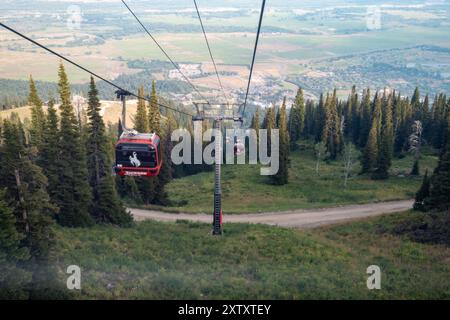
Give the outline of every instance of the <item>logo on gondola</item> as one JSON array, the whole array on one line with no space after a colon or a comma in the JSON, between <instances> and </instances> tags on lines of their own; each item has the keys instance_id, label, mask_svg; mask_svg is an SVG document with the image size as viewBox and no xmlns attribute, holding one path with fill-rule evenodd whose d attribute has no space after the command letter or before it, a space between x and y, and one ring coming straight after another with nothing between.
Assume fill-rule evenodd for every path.
<instances>
[{"instance_id":1,"label":"logo on gondola","mask_svg":"<svg viewBox=\"0 0 450 320\"><path fill-rule=\"evenodd\" d=\"M133 156L130 156L129 158L132 165L136 167L140 167L141 166L141 162L137 157L137 153L135 152L133 152Z\"/></svg>"}]
</instances>

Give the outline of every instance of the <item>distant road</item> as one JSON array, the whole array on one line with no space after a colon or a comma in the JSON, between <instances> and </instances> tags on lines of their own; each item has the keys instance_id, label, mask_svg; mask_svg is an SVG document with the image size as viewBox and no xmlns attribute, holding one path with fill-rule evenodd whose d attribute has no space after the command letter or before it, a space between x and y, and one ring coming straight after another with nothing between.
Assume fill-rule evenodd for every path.
<instances>
[{"instance_id":1,"label":"distant road","mask_svg":"<svg viewBox=\"0 0 450 320\"><path fill-rule=\"evenodd\" d=\"M291 228L304 229L327 225L374 216L408 210L413 206L413 200L403 200L401 201L394 201L336 207L319 209L303 210L296 210L281 212L273 212L250 214L240 214L224 215L223 222L240 223L265 224ZM168 221L185 220L208 223L212 223L212 214L206 215L207 214L168 213L159 211L138 209L129 209L137 222L148 219L152 219L160 221Z\"/></svg>"}]
</instances>

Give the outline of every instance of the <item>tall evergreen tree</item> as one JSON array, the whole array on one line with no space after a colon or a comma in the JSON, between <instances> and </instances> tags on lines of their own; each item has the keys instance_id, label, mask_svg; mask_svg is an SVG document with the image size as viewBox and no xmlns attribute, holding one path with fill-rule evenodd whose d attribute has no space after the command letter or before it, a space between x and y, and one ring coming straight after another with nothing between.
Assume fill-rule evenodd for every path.
<instances>
[{"instance_id":1,"label":"tall evergreen tree","mask_svg":"<svg viewBox=\"0 0 450 320\"><path fill-rule=\"evenodd\" d=\"M305 116L305 105L302 88L299 88L297 92L296 97L294 103L291 108L289 119L289 133L291 145L290 147L294 150L296 143L300 138L304 132Z\"/></svg>"},{"instance_id":2,"label":"tall evergreen tree","mask_svg":"<svg viewBox=\"0 0 450 320\"><path fill-rule=\"evenodd\" d=\"M433 104L432 113L433 129L433 133L431 136L432 143L434 147L440 149L443 147L445 138L446 118L446 114L450 108L448 103L446 107L446 97L444 94L440 94L436 98Z\"/></svg>"},{"instance_id":3,"label":"tall evergreen tree","mask_svg":"<svg viewBox=\"0 0 450 320\"><path fill-rule=\"evenodd\" d=\"M26 245L29 249L31 256L37 260L44 260L48 257L53 241L52 221L51 217L55 215L57 210L55 206L51 203L46 190L47 184L47 179L43 174L41 168L32 163L28 152L18 138L20 135L20 127L13 123L5 120L3 134L4 144L2 148L0 165L3 168L0 175L0 187L6 188L8 197L12 200L12 205L16 219L19 233L24 234L25 238L22 243Z\"/></svg>"},{"instance_id":4,"label":"tall evergreen tree","mask_svg":"<svg viewBox=\"0 0 450 320\"><path fill-rule=\"evenodd\" d=\"M152 89L150 99L149 114L148 112L149 122L149 131L152 132L159 132L160 128L160 122L161 118L160 111L158 103L158 98L156 90L156 83L154 80L152 83Z\"/></svg>"},{"instance_id":5,"label":"tall evergreen tree","mask_svg":"<svg viewBox=\"0 0 450 320\"><path fill-rule=\"evenodd\" d=\"M279 128L280 124L280 108L276 106L274 106L275 122L275 128ZM286 103L286 97L284 97L283 100L282 105L285 105Z\"/></svg>"},{"instance_id":6,"label":"tall evergreen tree","mask_svg":"<svg viewBox=\"0 0 450 320\"><path fill-rule=\"evenodd\" d=\"M361 160L362 164L362 173L367 173L371 171L376 168L378 156L379 144L379 130L380 122L378 118L380 114L374 113L372 121L372 126L370 130L366 145L363 151L363 156Z\"/></svg>"},{"instance_id":7,"label":"tall evergreen tree","mask_svg":"<svg viewBox=\"0 0 450 320\"><path fill-rule=\"evenodd\" d=\"M315 123L316 111L314 103L315 102L311 100L307 100L305 107L305 130L304 128L305 137L308 138L315 137Z\"/></svg>"},{"instance_id":8,"label":"tall evergreen tree","mask_svg":"<svg viewBox=\"0 0 450 320\"><path fill-rule=\"evenodd\" d=\"M29 259L29 250L21 245L25 235L17 231L16 226L17 222L4 190L0 190L0 299L4 300L9 299L27 299L28 295L25 289L28 286L31 279L31 274L20 266Z\"/></svg>"},{"instance_id":9,"label":"tall evergreen tree","mask_svg":"<svg viewBox=\"0 0 450 320\"><path fill-rule=\"evenodd\" d=\"M323 92L320 96L319 102L317 106L317 109L315 114L315 118L316 138L316 142L322 141L322 137L323 129L325 125L325 106Z\"/></svg>"},{"instance_id":10,"label":"tall evergreen tree","mask_svg":"<svg viewBox=\"0 0 450 320\"><path fill-rule=\"evenodd\" d=\"M147 110L146 101L143 99L139 99L138 98L136 115L134 121L134 129L139 132L141 133L145 133L149 131L149 122ZM138 91L138 96L144 98L145 96L144 88L145 87L141 86Z\"/></svg>"},{"instance_id":11,"label":"tall evergreen tree","mask_svg":"<svg viewBox=\"0 0 450 320\"><path fill-rule=\"evenodd\" d=\"M177 129L177 124L174 117L172 112L169 110L167 114L167 120L164 126L161 131L161 135L160 154L162 158L162 166L159 174L156 181L155 200L157 200L153 202L163 205L168 205L168 198L165 187L172 179L173 175L173 171L171 159L171 154L173 147L173 143L171 139L171 135L174 130Z\"/></svg>"},{"instance_id":12,"label":"tall evergreen tree","mask_svg":"<svg viewBox=\"0 0 450 320\"><path fill-rule=\"evenodd\" d=\"M414 93L411 99L411 103L412 113L414 117L414 120L418 120L422 121L422 108L420 100L420 94L419 89L417 86L414 91Z\"/></svg>"},{"instance_id":13,"label":"tall evergreen tree","mask_svg":"<svg viewBox=\"0 0 450 320\"><path fill-rule=\"evenodd\" d=\"M263 129L267 129L268 119L269 112L271 107L273 106L271 105L270 105L265 108L262 122L261 127Z\"/></svg>"},{"instance_id":14,"label":"tall evergreen tree","mask_svg":"<svg viewBox=\"0 0 450 320\"><path fill-rule=\"evenodd\" d=\"M358 144L361 127L361 104L359 100L359 97L356 91L356 87L354 85L352 88L351 98L352 100L352 129L351 127L352 135L352 139L354 144L356 145Z\"/></svg>"},{"instance_id":15,"label":"tall evergreen tree","mask_svg":"<svg viewBox=\"0 0 450 320\"><path fill-rule=\"evenodd\" d=\"M289 149L290 145L289 140L289 135L287 122L286 106L284 102L280 110L279 135L279 169L277 173L271 177L273 184L279 185L283 185L288 183L288 178L289 156Z\"/></svg>"},{"instance_id":16,"label":"tall evergreen tree","mask_svg":"<svg viewBox=\"0 0 450 320\"><path fill-rule=\"evenodd\" d=\"M117 136L120 140L120 138L124 130L123 128L122 121L119 117L118 124L118 129Z\"/></svg>"},{"instance_id":17,"label":"tall evergreen tree","mask_svg":"<svg viewBox=\"0 0 450 320\"><path fill-rule=\"evenodd\" d=\"M406 145L406 146L403 147L407 147L407 133L408 135L410 132L412 123L414 122L414 117L412 104L411 103L409 97L406 97L404 100L404 119L405 119L404 123L406 128L405 127Z\"/></svg>"},{"instance_id":18,"label":"tall evergreen tree","mask_svg":"<svg viewBox=\"0 0 450 320\"><path fill-rule=\"evenodd\" d=\"M393 150L393 139L394 141L393 133L392 110L392 97L390 96L384 99L385 102L382 117L381 127L381 131L379 134L380 140L377 158L376 170L372 177L375 179L388 179L388 172L391 165Z\"/></svg>"},{"instance_id":19,"label":"tall evergreen tree","mask_svg":"<svg viewBox=\"0 0 450 320\"><path fill-rule=\"evenodd\" d=\"M404 99L399 94L394 107L396 118L395 122L396 128L395 133L396 133L395 137L394 150L396 154L400 153L407 147L408 143L408 138L410 131L413 117L412 112L411 105L408 98Z\"/></svg>"},{"instance_id":20,"label":"tall evergreen tree","mask_svg":"<svg viewBox=\"0 0 450 320\"><path fill-rule=\"evenodd\" d=\"M257 108L253 117L252 120L251 124L251 128L255 130L257 137L257 141L259 141L259 137L260 123L260 119L259 108Z\"/></svg>"},{"instance_id":21,"label":"tall evergreen tree","mask_svg":"<svg viewBox=\"0 0 450 320\"><path fill-rule=\"evenodd\" d=\"M258 154L259 147L259 133L261 124L260 123L260 117L259 108L256 108L254 115L253 115L250 127L251 129L255 130L256 138L256 148L257 152ZM249 146L246 146L246 150L249 150L248 147ZM257 157L259 157L259 156L257 153Z\"/></svg>"},{"instance_id":22,"label":"tall evergreen tree","mask_svg":"<svg viewBox=\"0 0 450 320\"><path fill-rule=\"evenodd\" d=\"M271 136L272 130L276 128L276 124L275 107L273 106L269 106L266 110L266 114L263 123L263 129L266 129L267 131L268 152L270 156L271 148Z\"/></svg>"},{"instance_id":23,"label":"tall evergreen tree","mask_svg":"<svg viewBox=\"0 0 450 320\"><path fill-rule=\"evenodd\" d=\"M59 160L58 151L59 139L58 118L56 109L54 107L54 100L52 97L49 102L48 111L44 129L42 146L40 156L37 163L43 170L44 175L48 178L48 186L47 190L52 202L56 203L59 183Z\"/></svg>"},{"instance_id":24,"label":"tall evergreen tree","mask_svg":"<svg viewBox=\"0 0 450 320\"><path fill-rule=\"evenodd\" d=\"M370 94L370 90L368 87L363 93L361 107L361 111L359 137L359 144L358 142L359 147L364 148L365 145L366 147L367 138L368 140L369 133L372 127L371 109Z\"/></svg>"},{"instance_id":25,"label":"tall evergreen tree","mask_svg":"<svg viewBox=\"0 0 450 320\"><path fill-rule=\"evenodd\" d=\"M31 107L31 117L30 138L30 142L31 146L36 148L36 152L40 152L42 147L43 139L43 134L45 126L45 115L43 109L43 104L41 100L38 95L34 80L30 75L29 83L29 87L30 93L29 92L28 102Z\"/></svg>"},{"instance_id":26,"label":"tall evergreen tree","mask_svg":"<svg viewBox=\"0 0 450 320\"><path fill-rule=\"evenodd\" d=\"M59 181L58 192L56 196L57 203L60 208L60 212L58 218L59 223L64 226L75 227L83 227L92 225L93 221L89 213L89 209L91 201L91 189L88 182L88 173L86 165L86 159L78 124L70 98L71 96L69 82L62 62L59 68L59 79L60 111L61 115L59 135L58 152L59 159L58 163L59 167L58 170Z\"/></svg>"},{"instance_id":27,"label":"tall evergreen tree","mask_svg":"<svg viewBox=\"0 0 450 320\"><path fill-rule=\"evenodd\" d=\"M332 96L328 95L325 104L325 124L323 128L322 134L322 138L325 143L327 147L327 151L330 155L330 159L334 160L336 159L341 147L341 127L340 118L338 114L337 107L337 103L336 89L335 89Z\"/></svg>"},{"instance_id":28,"label":"tall evergreen tree","mask_svg":"<svg viewBox=\"0 0 450 320\"><path fill-rule=\"evenodd\" d=\"M344 125L344 129L343 136L346 138L351 138L352 140L353 120L353 114L354 116L353 107L354 109L352 96L350 95L348 98L347 102L345 104L342 117L343 117Z\"/></svg>"},{"instance_id":29,"label":"tall evergreen tree","mask_svg":"<svg viewBox=\"0 0 450 320\"><path fill-rule=\"evenodd\" d=\"M30 258L23 266L32 273L32 281L29 286L30 298L35 299L53 298L58 297L63 298L60 284L55 279L56 270L51 263L55 237L53 229L54 223L53 217L57 212L57 207L51 203L50 198L46 190L47 180L41 169L30 160L29 151L19 140L21 127L14 123L6 122L5 126L4 139L0 166L6 169L2 171L0 179L6 188L8 197L11 201L11 206L14 210L17 231L26 237L20 243L30 254ZM49 291L49 286L54 289Z\"/></svg>"},{"instance_id":30,"label":"tall evergreen tree","mask_svg":"<svg viewBox=\"0 0 450 320\"><path fill-rule=\"evenodd\" d=\"M89 121L87 131L87 136L86 147L89 178L89 183L92 189L93 201L91 207L91 212L96 221L102 223L110 223L125 226L131 225L132 217L123 206L114 186L114 181L111 174L111 168L112 164L108 153L109 143L103 120L100 114L100 110L101 106L98 97L98 92L93 77L91 77L88 105L88 113Z\"/></svg>"},{"instance_id":31,"label":"tall evergreen tree","mask_svg":"<svg viewBox=\"0 0 450 320\"><path fill-rule=\"evenodd\" d=\"M441 153L438 164L432 175L430 183L430 195L425 200L425 205L428 209L445 210L449 210L450 208L450 138L450 112L447 118L447 124L446 143Z\"/></svg>"},{"instance_id":32,"label":"tall evergreen tree","mask_svg":"<svg viewBox=\"0 0 450 320\"><path fill-rule=\"evenodd\" d=\"M431 140L431 133L432 129L430 128L431 122L431 113L429 104L429 98L428 94L427 94L424 99L423 103L420 105L422 106L421 111L421 116L425 134L424 137L426 141Z\"/></svg>"},{"instance_id":33,"label":"tall evergreen tree","mask_svg":"<svg viewBox=\"0 0 450 320\"><path fill-rule=\"evenodd\" d=\"M424 202L427 197L428 199L430 192L430 178L428 175L428 169L425 173L420 189L418 191L415 196L415 201L413 206L414 210L426 211L424 210L426 210Z\"/></svg>"}]
</instances>

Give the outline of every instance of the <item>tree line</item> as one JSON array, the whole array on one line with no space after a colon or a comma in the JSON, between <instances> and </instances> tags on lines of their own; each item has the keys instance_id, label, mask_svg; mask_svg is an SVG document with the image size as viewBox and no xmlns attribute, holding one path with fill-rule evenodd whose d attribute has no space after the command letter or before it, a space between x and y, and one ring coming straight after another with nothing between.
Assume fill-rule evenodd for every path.
<instances>
[{"instance_id":1,"label":"tree line","mask_svg":"<svg viewBox=\"0 0 450 320\"><path fill-rule=\"evenodd\" d=\"M443 150L445 145L450 101L445 94L437 94L432 102L427 94L422 100L418 87L411 98L402 96L394 90L383 90L372 93L368 87L359 95L354 85L347 99L338 99L336 89L331 93L321 94L319 101L305 100L303 91L300 87L287 116L285 99L280 107L272 106L266 109L262 123L259 109L254 113L251 127L258 130L260 126L269 131L274 128L280 128L280 172L274 179L275 184L288 184L289 151L297 149L301 139L316 142L316 154L325 160L332 161L346 156L350 150L361 150L361 174L367 174L373 179L388 179L393 157L401 157L407 152L414 152L415 162L410 174L418 175L421 150L425 144L437 150Z\"/></svg>"}]
</instances>

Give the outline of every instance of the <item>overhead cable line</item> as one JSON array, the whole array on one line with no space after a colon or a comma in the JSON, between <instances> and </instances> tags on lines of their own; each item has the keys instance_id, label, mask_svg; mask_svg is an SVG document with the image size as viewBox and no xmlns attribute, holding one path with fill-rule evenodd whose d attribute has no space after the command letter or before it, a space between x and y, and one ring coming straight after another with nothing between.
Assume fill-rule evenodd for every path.
<instances>
[{"instance_id":1,"label":"overhead cable line","mask_svg":"<svg viewBox=\"0 0 450 320\"><path fill-rule=\"evenodd\" d=\"M200 92L197 88L181 70L178 65L178 64L173 61L173 60L159 43L155 38L149 31L133 11L124 0L122 0L122 2L128 10L134 17L144 30L158 47L163 53L166 57L178 71L182 76L191 86L202 98L203 99L209 104L209 102Z\"/></svg>"},{"instance_id":2,"label":"overhead cable line","mask_svg":"<svg viewBox=\"0 0 450 320\"><path fill-rule=\"evenodd\" d=\"M193 0L197 13L199 20L203 33L206 43L209 53L210 57L214 67L218 82L221 89L224 97L227 102L228 98L223 87L217 68L217 66L211 50L211 49L206 33L201 16L199 10L196 0Z\"/></svg>"},{"instance_id":3,"label":"overhead cable line","mask_svg":"<svg viewBox=\"0 0 450 320\"><path fill-rule=\"evenodd\" d=\"M128 92L132 96L138 99L147 101L152 102L150 99L137 95L126 90L116 84L97 74L84 67L60 54L40 43L30 38L16 30L0 22L0 26L10 31L24 39L43 49L52 54L73 65L78 68L103 81L121 91ZM192 114L182 111L172 107L157 103L158 106L177 112L184 114L191 117L193 116Z\"/></svg>"},{"instance_id":4,"label":"overhead cable line","mask_svg":"<svg viewBox=\"0 0 450 320\"><path fill-rule=\"evenodd\" d=\"M263 18L266 0L263 0L260 15L257 32L255 44L253 54L251 66L249 76L246 93L245 97L243 110L242 115L243 117L244 115L247 104L250 87L252 78L253 71L256 55L259 40L261 29Z\"/></svg>"}]
</instances>

